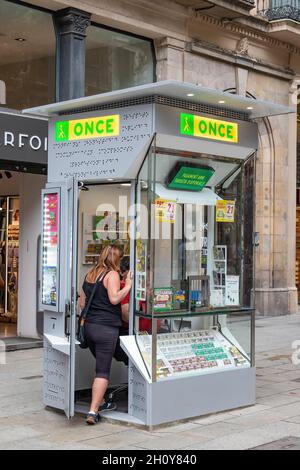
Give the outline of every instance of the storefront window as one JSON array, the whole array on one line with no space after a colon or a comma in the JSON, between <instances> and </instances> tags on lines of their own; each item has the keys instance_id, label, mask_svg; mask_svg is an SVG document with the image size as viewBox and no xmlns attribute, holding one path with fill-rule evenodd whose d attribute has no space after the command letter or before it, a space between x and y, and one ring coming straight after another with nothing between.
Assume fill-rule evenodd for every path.
<instances>
[{"instance_id":1,"label":"storefront window","mask_svg":"<svg viewBox=\"0 0 300 470\"><path fill-rule=\"evenodd\" d=\"M19 228L20 206L18 197L0 197L0 321L7 321L16 323L17 319L18 295L18 279L19 257Z\"/></svg>"},{"instance_id":2,"label":"storefront window","mask_svg":"<svg viewBox=\"0 0 300 470\"><path fill-rule=\"evenodd\" d=\"M146 40L106 29L96 26L90 26L87 31L86 48L86 94L87 96L135 86L153 82L154 74L154 62L152 45L151 41Z\"/></svg>"},{"instance_id":3,"label":"storefront window","mask_svg":"<svg viewBox=\"0 0 300 470\"><path fill-rule=\"evenodd\" d=\"M55 101L55 59L56 41L52 17L50 13L7 1L0 0L0 29L1 33L0 54L0 103L14 109L22 109L48 103Z\"/></svg>"}]
</instances>

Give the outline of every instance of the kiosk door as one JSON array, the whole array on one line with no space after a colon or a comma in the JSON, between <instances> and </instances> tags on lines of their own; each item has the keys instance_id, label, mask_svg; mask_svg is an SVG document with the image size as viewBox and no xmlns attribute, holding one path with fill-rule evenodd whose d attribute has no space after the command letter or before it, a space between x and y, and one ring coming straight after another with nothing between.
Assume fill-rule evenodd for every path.
<instances>
[{"instance_id":1,"label":"kiosk door","mask_svg":"<svg viewBox=\"0 0 300 470\"><path fill-rule=\"evenodd\" d=\"M69 419L74 415L75 350L76 336L77 284L77 237L78 205L78 184L73 179L61 183L49 184L42 194L43 220L41 308L44 312L44 402L46 406L63 410Z\"/></svg>"}]
</instances>

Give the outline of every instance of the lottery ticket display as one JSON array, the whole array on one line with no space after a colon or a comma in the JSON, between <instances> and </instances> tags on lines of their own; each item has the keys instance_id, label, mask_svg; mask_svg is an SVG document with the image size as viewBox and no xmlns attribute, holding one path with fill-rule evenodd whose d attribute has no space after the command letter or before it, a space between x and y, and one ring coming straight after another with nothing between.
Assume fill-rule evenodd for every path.
<instances>
[{"instance_id":1,"label":"lottery ticket display","mask_svg":"<svg viewBox=\"0 0 300 470\"><path fill-rule=\"evenodd\" d=\"M206 373L209 371L220 371L226 369L231 369L245 367L250 367L250 362L246 355L230 342L219 332L215 330L200 331L166 334L159 334L157 338L157 377L160 378L184 373L193 374ZM150 367L151 361L151 336L147 335L139 335L138 340L141 352L148 367Z\"/></svg>"}]
</instances>

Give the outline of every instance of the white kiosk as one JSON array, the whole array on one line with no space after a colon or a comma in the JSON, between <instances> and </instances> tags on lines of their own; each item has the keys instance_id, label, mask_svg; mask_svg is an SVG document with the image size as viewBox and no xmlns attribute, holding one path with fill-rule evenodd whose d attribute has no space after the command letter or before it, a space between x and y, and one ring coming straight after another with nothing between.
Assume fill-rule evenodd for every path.
<instances>
[{"instance_id":1,"label":"white kiosk","mask_svg":"<svg viewBox=\"0 0 300 470\"><path fill-rule=\"evenodd\" d=\"M43 276L41 306L45 313L44 405L64 410L69 419L77 411L87 411L83 396L91 387L94 365L89 352L80 350L76 344L77 298L83 276L95 261L105 244L119 242L130 257L135 283L131 294L129 335L121 338L121 343L129 358L129 368L114 363L111 385L128 383L128 396L125 408L112 413L108 417L139 425L154 426L174 421L255 404L255 315L251 293L253 284L254 180L256 151L258 147L258 130L255 120L267 116L292 113L293 109L179 82L167 81L41 107L25 111L49 118L48 184L43 194Z\"/></svg>"}]
</instances>

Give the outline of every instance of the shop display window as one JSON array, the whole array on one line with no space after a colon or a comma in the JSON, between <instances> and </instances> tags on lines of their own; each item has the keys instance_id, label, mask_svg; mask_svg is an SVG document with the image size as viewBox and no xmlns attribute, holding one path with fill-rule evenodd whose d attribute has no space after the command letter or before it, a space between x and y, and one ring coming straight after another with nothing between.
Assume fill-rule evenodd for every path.
<instances>
[{"instance_id":1,"label":"shop display window","mask_svg":"<svg viewBox=\"0 0 300 470\"><path fill-rule=\"evenodd\" d=\"M20 215L20 206L18 197L1 197L0 200L0 321L13 322L17 322L18 306L18 282L19 260Z\"/></svg>"},{"instance_id":2,"label":"shop display window","mask_svg":"<svg viewBox=\"0 0 300 470\"><path fill-rule=\"evenodd\" d=\"M156 149L154 144L144 162L139 174L136 186L137 212L136 247L135 312L135 330L137 343L152 381L182 374L205 373L252 366L252 351L254 318L251 304L243 295L244 289L251 292L252 286L245 277L244 232L245 203L242 197L246 162L217 158L211 155L185 156L181 154L172 154Z\"/></svg>"}]
</instances>

